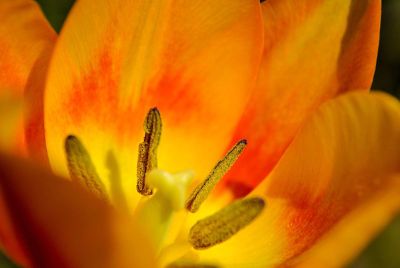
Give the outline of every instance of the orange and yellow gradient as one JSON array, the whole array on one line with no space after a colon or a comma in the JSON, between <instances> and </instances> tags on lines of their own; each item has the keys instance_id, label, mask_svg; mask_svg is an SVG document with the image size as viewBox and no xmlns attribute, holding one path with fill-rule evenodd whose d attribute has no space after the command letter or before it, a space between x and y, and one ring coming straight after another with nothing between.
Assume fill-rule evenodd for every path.
<instances>
[{"instance_id":1,"label":"orange and yellow gradient","mask_svg":"<svg viewBox=\"0 0 400 268\"><path fill-rule=\"evenodd\" d=\"M53 32L35 3L29 0L8 1L0 0L0 104L1 133L0 150L0 247L23 267L174 267L207 265L214 267L341 267L354 257L400 210L400 102L383 93L369 92L376 62L380 23L380 1L304 0L271 0L261 3L255 0L98 1L78 0L71 11L59 36ZM161 140L157 151L158 169L147 172L150 185L157 191L153 196L142 196L136 190L138 147L143 141L143 121L151 107L157 107L163 120ZM244 138L249 143L232 168L196 213L187 212L181 202L202 182L233 145ZM87 151L107 198L99 198L71 178L65 147L66 137L77 136ZM213 214L221 217L216 219L218 235L241 226L230 238L204 249L191 245L191 227ZM257 197L265 203L253 220L231 212L232 203ZM216 230L211 223L202 229Z\"/></svg>"}]
</instances>

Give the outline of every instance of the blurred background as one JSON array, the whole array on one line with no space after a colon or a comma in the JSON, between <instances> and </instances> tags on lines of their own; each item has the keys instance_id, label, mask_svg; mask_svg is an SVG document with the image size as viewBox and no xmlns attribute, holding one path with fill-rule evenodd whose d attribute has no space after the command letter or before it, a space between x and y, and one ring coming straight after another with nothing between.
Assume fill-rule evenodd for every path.
<instances>
[{"instance_id":1,"label":"blurred background","mask_svg":"<svg viewBox=\"0 0 400 268\"><path fill-rule=\"evenodd\" d=\"M400 100L400 0L382 0L382 16L381 39L376 72L373 84L373 89L383 90L395 96ZM360 256L349 265L348 268L400 268L400 214L386 230L382 233L362 252ZM41 6L44 12L55 29L59 31L61 28L66 16L73 4L74 0L36 0ZM15 268L19 266L13 264L0 252L0 268ZM336 253L332 251L332 256Z\"/></svg>"}]
</instances>

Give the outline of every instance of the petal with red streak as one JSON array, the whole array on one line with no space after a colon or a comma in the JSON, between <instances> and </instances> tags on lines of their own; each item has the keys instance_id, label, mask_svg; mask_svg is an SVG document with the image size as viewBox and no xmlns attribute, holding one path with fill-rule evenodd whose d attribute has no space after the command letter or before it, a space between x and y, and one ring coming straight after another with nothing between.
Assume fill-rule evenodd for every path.
<instances>
[{"instance_id":1,"label":"petal with red streak","mask_svg":"<svg viewBox=\"0 0 400 268\"><path fill-rule=\"evenodd\" d=\"M338 257L337 262L344 262L359 251L363 246L400 209L400 183L399 179L400 167L400 103L393 98L381 93L349 93L323 104L302 128L277 165L270 174L250 195L263 196L267 203L265 210L256 220L228 241L204 251L197 251L202 262L230 265L251 265L251 267L268 267L283 264L314 246L323 235L333 231L337 237L334 256ZM329 236L324 249L335 243L335 236ZM321 259L321 250L315 254ZM312 263L312 253L308 260ZM347 235L352 231L352 236Z\"/></svg>"},{"instance_id":2,"label":"petal with red streak","mask_svg":"<svg viewBox=\"0 0 400 268\"><path fill-rule=\"evenodd\" d=\"M334 0L330 1L310 0L305 1L289 0L271 0L263 3L263 8L265 40L263 61L256 90L243 117L237 127L232 143L241 138L248 138L249 144L241 159L225 179L233 189L247 186L239 195L247 192L261 181L273 168L305 120L323 101L350 90L365 89L370 88L375 68L378 46L380 19L380 0L358 0L350 1Z\"/></svg>"},{"instance_id":3,"label":"petal with red streak","mask_svg":"<svg viewBox=\"0 0 400 268\"><path fill-rule=\"evenodd\" d=\"M399 192L400 182L400 178L397 174L397 178L392 178L392 188L382 193L377 195L367 202L361 205L347 215L336 225L330 230L309 250L289 262L286 267L296 267L300 268L315 267L327 267L328 263L330 268L341 267L345 266L349 262L357 256L360 251L370 242L371 238L376 236L381 231L383 227L389 224L400 210L400 196ZM345 250L343 250L343 245L346 245Z\"/></svg>"},{"instance_id":4,"label":"petal with red streak","mask_svg":"<svg viewBox=\"0 0 400 268\"><path fill-rule=\"evenodd\" d=\"M135 1L120 0L116 1L103 1L81 0L74 6L60 36L50 67L46 93L45 116L46 140L52 166L58 173L67 174L63 146L64 140L69 133L78 136L87 148L108 190L121 189L129 198L128 203L133 206L136 194L135 189L136 163L139 143L143 140L144 133L142 125L147 111L154 106L159 107L163 120L163 133L159 150L159 166L172 172L190 168L200 175L204 175L215 163L229 141L229 137L241 114L254 86L262 51L262 21L259 2L251 0L233 0L215 1L211 0L147 1L143 0Z\"/></svg>"}]
</instances>

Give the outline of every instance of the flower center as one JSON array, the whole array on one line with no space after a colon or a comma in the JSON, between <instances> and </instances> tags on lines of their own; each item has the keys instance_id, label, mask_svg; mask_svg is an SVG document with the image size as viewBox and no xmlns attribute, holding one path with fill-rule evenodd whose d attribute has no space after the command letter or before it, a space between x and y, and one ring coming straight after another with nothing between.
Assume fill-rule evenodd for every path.
<instances>
[{"instance_id":1,"label":"flower center","mask_svg":"<svg viewBox=\"0 0 400 268\"><path fill-rule=\"evenodd\" d=\"M150 232L150 236L163 259L163 263L167 264L173 262L191 248L195 250L205 249L225 241L252 222L263 210L265 206L265 202L262 198L254 197L237 200L214 214L199 221L190 229L187 240L183 242L183 249L179 249L180 254L170 254L169 252L181 247L182 243L173 243L169 245L165 243L165 237L170 233L171 223L174 216L185 211L192 213L197 212L201 205L206 199L218 182L234 164L247 144L246 140L239 141L215 166L203 182L197 185L192 192L188 195L188 187L194 176L194 172L190 170L174 174L158 169L157 156L157 149L160 142L162 127L161 115L157 108L152 108L148 113L144 122L144 128L145 134L143 142L139 144L139 154L137 166L137 192L144 196L136 209L134 214L137 220L145 225ZM109 197L96 171L89 154L77 137L71 135L66 138L65 145L68 166L71 178L83 185L86 189L102 199L109 201ZM164 255L170 255L167 259Z\"/></svg>"},{"instance_id":2,"label":"flower center","mask_svg":"<svg viewBox=\"0 0 400 268\"><path fill-rule=\"evenodd\" d=\"M186 171L174 174L169 173L165 171L157 169L154 169L146 174L146 180L147 184L152 190L152 196L144 196L142 200L136 209L135 214L137 220L144 225L144 228L149 231L149 236L157 249L161 250L165 243L165 239L169 231L173 217L179 212L184 209L184 204L187 187L195 174L191 171Z\"/></svg>"}]
</instances>

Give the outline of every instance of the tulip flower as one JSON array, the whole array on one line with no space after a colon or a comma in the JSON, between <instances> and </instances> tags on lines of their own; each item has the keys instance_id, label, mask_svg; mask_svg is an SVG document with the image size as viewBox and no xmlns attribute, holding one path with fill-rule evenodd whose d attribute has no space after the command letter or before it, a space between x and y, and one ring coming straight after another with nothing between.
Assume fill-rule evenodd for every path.
<instances>
[{"instance_id":1,"label":"tulip flower","mask_svg":"<svg viewBox=\"0 0 400 268\"><path fill-rule=\"evenodd\" d=\"M298 0L228 0L214 1L78 0L72 9L58 37L51 29L36 5L28 0L2 1L0 5L0 78L1 100L9 105L0 114L5 119L14 111L14 117L0 127L9 132L0 145L0 245L9 256L24 267L341 267L350 261L396 214L400 208L400 103L384 93L369 92L375 68L379 35L380 0L329 1Z\"/></svg>"}]
</instances>

